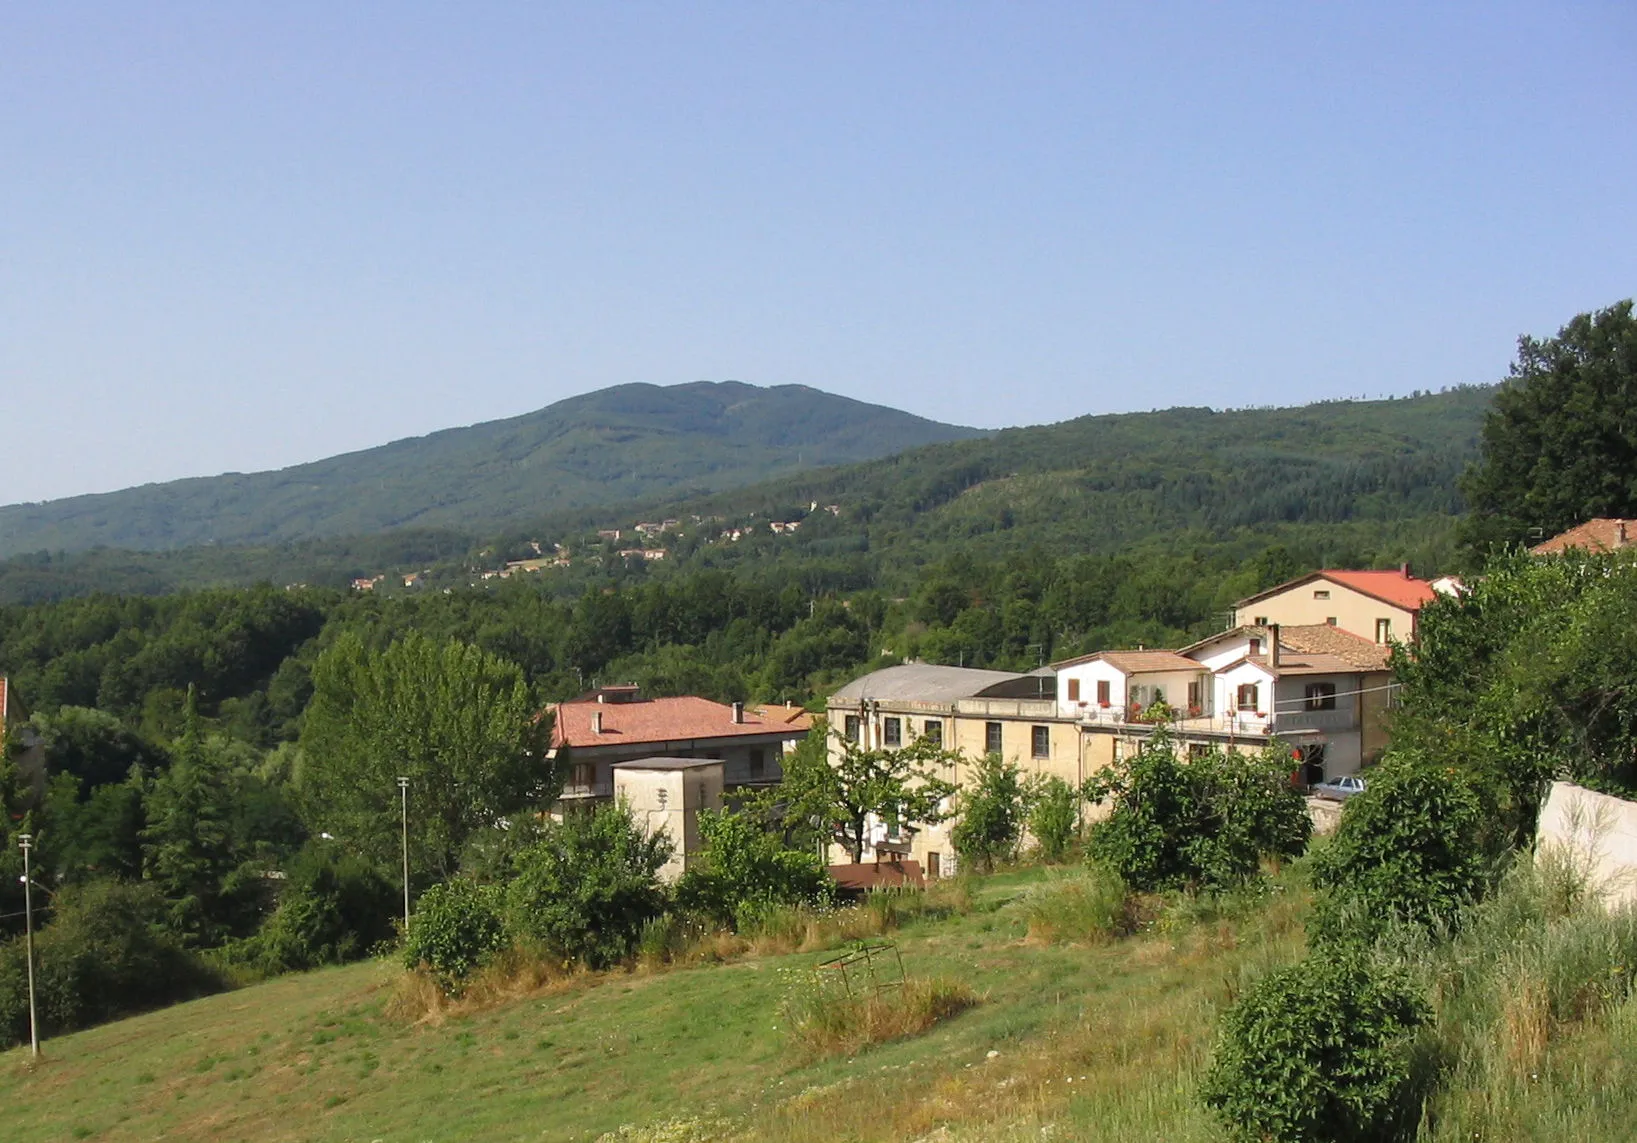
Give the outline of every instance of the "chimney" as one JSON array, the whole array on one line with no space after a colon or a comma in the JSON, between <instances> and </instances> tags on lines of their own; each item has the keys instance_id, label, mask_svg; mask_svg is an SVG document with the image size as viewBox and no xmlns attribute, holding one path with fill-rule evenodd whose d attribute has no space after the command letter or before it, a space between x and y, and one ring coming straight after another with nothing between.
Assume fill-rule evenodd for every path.
<instances>
[{"instance_id":1,"label":"chimney","mask_svg":"<svg viewBox=\"0 0 1637 1143\"><path fill-rule=\"evenodd\" d=\"M603 723L603 712L599 710L593 712L593 730L595 734L600 735L604 732Z\"/></svg>"},{"instance_id":2,"label":"chimney","mask_svg":"<svg viewBox=\"0 0 1637 1143\"><path fill-rule=\"evenodd\" d=\"M1280 664L1280 624L1271 624L1268 628L1269 652L1268 658L1270 667L1274 669L1278 668Z\"/></svg>"},{"instance_id":3,"label":"chimney","mask_svg":"<svg viewBox=\"0 0 1637 1143\"><path fill-rule=\"evenodd\" d=\"M1401 563L1400 571L1404 578L1411 578L1411 573L1410 564L1407 562Z\"/></svg>"},{"instance_id":4,"label":"chimney","mask_svg":"<svg viewBox=\"0 0 1637 1143\"><path fill-rule=\"evenodd\" d=\"M1616 548L1624 548L1627 544L1628 540L1627 535L1627 520L1621 519L1616 521L1617 526L1616 531Z\"/></svg>"},{"instance_id":5,"label":"chimney","mask_svg":"<svg viewBox=\"0 0 1637 1143\"><path fill-rule=\"evenodd\" d=\"M735 724L743 724L745 720L744 717L744 703L735 701L732 705L732 722Z\"/></svg>"}]
</instances>

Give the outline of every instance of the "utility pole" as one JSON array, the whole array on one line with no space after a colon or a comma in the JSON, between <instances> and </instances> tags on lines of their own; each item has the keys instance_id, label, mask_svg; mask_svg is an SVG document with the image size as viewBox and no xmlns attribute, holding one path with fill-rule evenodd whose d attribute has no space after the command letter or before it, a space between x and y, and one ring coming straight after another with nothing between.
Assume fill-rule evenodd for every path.
<instances>
[{"instance_id":1,"label":"utility pole","mask_svg":"<svg viewBox=\"0 0 1637 1143\"><path fill-rule=\"evenodd\" d=\"M403 898L404 933L407 938L410 921L410 898L409 865L407 837L407 793L410 779L406 776L398 776L397 781L401 794Z\"/></svg>"},{"instance_id":2,"label":"utility pole","mask_svg":"<svg viewBox=\"0 0 1637 1143\"><path fill-rule=\"evenodd\" d=\"M30 834L24 833L19 838L24 860L26 953L31 1049L33 1059L40 1056L37 1018L32 925L32 904L30 855L32 839Z\"/></svg>"}]
</instances>

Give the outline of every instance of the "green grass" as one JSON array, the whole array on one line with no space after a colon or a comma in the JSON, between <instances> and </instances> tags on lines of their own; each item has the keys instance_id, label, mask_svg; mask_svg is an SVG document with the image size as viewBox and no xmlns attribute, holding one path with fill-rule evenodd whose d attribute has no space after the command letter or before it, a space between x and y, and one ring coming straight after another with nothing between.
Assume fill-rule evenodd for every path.
<instances>
[{"instance_id":1,"label":"green grass","mask_svg":"<svg viewBox=\"0 0 1637 1143\"><path fill-rule=\"evenodd\" d=\"M780 1024L786 996L825 953L756 957L726 964L571 980L490 1010L407 1028L383 1015L399 970L381 961L290 977L49 1041L41 1064L31 1069L25 1049L0 1056L0 1099L9 1139L377 1140L574 1140L620 1131L628 1139L748 1139L793 1143L844 1140L987 1140L1056 1139L1215 1140L1221 1135L1193 1096L1219 1010L1260 972L1300 956L1305 897L1295 889L1269 895L1268 904L1097 944L1030 941L1021 897L1042 874L1023 870L980 882L967 913L911 920L897 935L908 974L964 982L979 1002L915 1035L828 1059L801 1052ZM1626 1096L1637 1057L1627 1020L1555 1043L1546 1081L1585 1096L1585 1114L1575 1114L1569 1098L1521 1088L1504 1118L1514 1133L1483 1138L1627 1139L1637 1096Z\"/></svg>"}]
</instances>

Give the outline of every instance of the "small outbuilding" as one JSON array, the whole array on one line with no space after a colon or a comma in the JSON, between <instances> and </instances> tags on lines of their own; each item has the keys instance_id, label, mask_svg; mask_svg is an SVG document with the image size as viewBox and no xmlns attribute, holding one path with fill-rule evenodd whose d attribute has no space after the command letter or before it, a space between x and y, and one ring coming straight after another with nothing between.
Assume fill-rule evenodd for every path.
<instances>
[{"instance_id":1,"label":"small outbuilding","mask_svg":"<svg viewBox=\"0 0 1637 1143\"><path fill-rule=\"evenodd\" d=\"M626 803L633 820L648 837L665 830L674 845L673 855L659 871L660 878L667 883L676 881L697 859L703 846L697 825L700 810L721 810L723 803L724 781L722 760L692 758L654 757L612 764L614 800Z\"/></svg>"}]
</instances>

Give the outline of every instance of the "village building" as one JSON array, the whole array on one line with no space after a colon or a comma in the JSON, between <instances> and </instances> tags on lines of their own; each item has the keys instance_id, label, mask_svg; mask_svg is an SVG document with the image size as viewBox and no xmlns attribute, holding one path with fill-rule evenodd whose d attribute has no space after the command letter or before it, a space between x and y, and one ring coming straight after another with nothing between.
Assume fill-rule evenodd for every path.
<instances>
[{"instance_id":1,"label":"village building","mask_svg":"<svg viewBox=\"0 0 1637 1143\"><path fill-rule=\"evenodd\" d=\"M829 721L838 738L829 749L834 763L848 741L866 749L898 748L924 735L962 755L941 777L965 785L973 761L991 753L1015 765L1026 775L1055 776L1075 785L1139 749L1163 726L1182 752L1256 753L1275 746L1290 753L1293 783L1311 785L1352 774L1378 759L1387 745L1387 717L1392 701L1390 659L1394 643L1413 637L1420 608L1440 593L1402 568L1394 571L1320 571L1238 602L1232 615L1245 621L1181 649L1100 650L1024 674L912 663L876 671L842 687L829 699ZM910 857L934 877L953 868L949 824L899 830L875 826L865 856Z\"/></svg>"},{"instance_id":2,"label":"village building","mask_svg":"<svg viewBox=\"0 0 1637 1143\"><path fill-rule=\"evenodd\" d=\"M741 703L723 704L695 696L646 698L636 686L609 686L555 705L550 758L564 770L565 783L560 800L565 806L609 801L615 797L615 766L656 757L721 761L723 785L726 790L775 784L782 778L782 756L807 736L812 720L801 708L772 705L750 708Z\"/></svg>"},{"instance_id":3,"label":"village building","mask_svg":"<svg viewBox=\"0 0 1637 1143\"><path fill-rule=\"evenodd\" d=\"M1557 535L1531 548L1530 553L1537 556L1561 554L1573 548L1592 554L1600 554L1622 550L1637 543L1637 519L1607 518L1594 518Z\"/></svg>"},{"instance_id":4,"label":"village building","mask_svg":"<svg viewBox=\"0 0 1637 1143\"><path fill-rule=\"evenodd\" d=\"M0 675L0 745L9 745L14 752L13 759L21 776L25 778L32 788L35 800L43 797L45 789L45 766L44 747L36 735L26 724L28 713L8 676Z\"/></svg>"}]
</instances>

